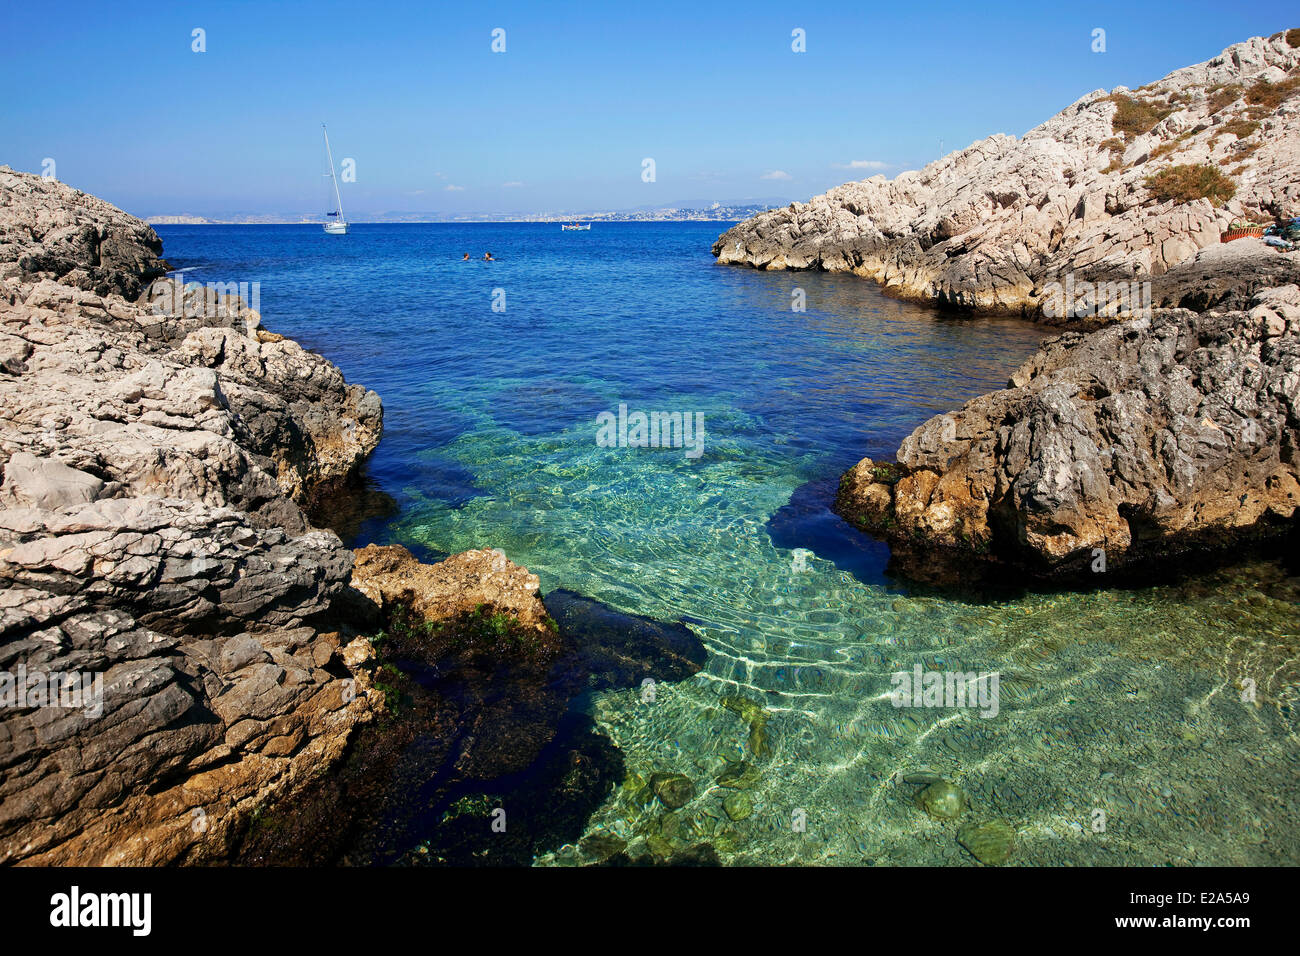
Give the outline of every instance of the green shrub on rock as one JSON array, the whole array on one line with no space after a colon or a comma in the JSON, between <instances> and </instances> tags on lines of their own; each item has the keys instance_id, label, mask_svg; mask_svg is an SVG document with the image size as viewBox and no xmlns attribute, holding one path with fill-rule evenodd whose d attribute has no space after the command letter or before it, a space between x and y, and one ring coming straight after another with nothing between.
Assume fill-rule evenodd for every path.
<instances>
[{"instance_id":1,"label":"green shrub on rock","mask_svg":"<svg viewBox=\"0 0 1300 956\"><path fill-rule=\"evenodd\" d=\"M1145 184L1159 202L1187 203L1204 198L1219 206L1231 199L1236 191L1236 184L1215 166L1203 164L1192 165L1175 165L1162 170L1146 178Z\"/></svg>"}]
</instances>

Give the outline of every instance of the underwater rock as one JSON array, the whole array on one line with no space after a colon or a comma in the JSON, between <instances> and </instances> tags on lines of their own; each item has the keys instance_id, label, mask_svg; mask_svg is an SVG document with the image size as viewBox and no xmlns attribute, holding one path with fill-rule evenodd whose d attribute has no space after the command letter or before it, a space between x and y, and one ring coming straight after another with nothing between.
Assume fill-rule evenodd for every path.
<instances>
[{"instance_id":1,"label":"underwater rock","mask_svg":"<svg viewBox=\"0 0 1300 956\"><path fill-rule=\"evenodd\" d=\"M958 842L970 852L980 862L989 865L997 865L1006 861L1012 854L1014 847L1015 831L1007 824L999 819L978 823L967 823L960 828L957 835Z\"/></svg>"},{"instance_id":2,"label":"underwater rock","mask_svg":"<svg viewBox=\"0 0 1300 956\"><path fill-rule=\"evenodd\" d=\"M966 808L967 800L965 793L958 787L946 781L940 780L931 784L917 795L917 805L933 818L940 819L957 819Z\"/></svg>"},{"instance_id":3,"label":"underwater rock","mask_svg":"<svg viewBox=\"0 0 1300 956\"><path fill-rule=\"evenodd\" d=\"M627 842L609 833L595 833L583 839L579 844L579 849L586 855L594 858L599 862L603 862L625 851L627 847Z\"/></svg>"},{"instance_id":4,"label":"underwater rock","mask_svg":"<svg viewBox=\"0 0 1300 956\"><path fill-rule=\"evenodd\" d=\"M661 840L651 842L648 838L643 845L634 844L625 852L610 859L606 865L613 866L720 866L721 862L714 847L708 843L698 843L680 850L674 850ZM642 852L642 846L649 849L649 853Z\"/></svg>"},{"instance_id":5,"label":"underwater rock","mask_svg":"<svg viewBox=\"0 0 1300 956\"><path fill-rule=\"evenodd\" d=\"M755 757L764 757L770 755L771 749L767 739L766 727L769 716L759 703L740 695L730 695L722 698L721 703L727 709L739 715L748 724L749 730L748 744L751 752Z\"/></svg>"},{"instance_id":6,"label":"underwater rock","mask_svg":"<svg viewBox=\"0 0 1300 956\"><path fill-rule=\"evenodd\" d=\"M546 610L577 649L576 667L584 674L589 687L599 690L621 687L639 687L647 680L657 683L680 681L699 672L707 659L707 649L695 634L683 624L662 622L652 618L621 612L598 601L564 590L555 590L543 598Z\"/></svg>"},{"instance_id":7,"label":"underwater rock","mask_svg":"<svg viewBox=\"0 0 1300 956\"><path fill-rule=\"evenodd\" d=\"M918 771L906 774L902 778L903 782L907 784L927 786L942 781L942 777L938 774L928 771Z\"/></svg>"},{"instance_id":8,"label":"underwater rock","mask_svg":"<svg viewBox=\"0 0 1300 956\"><path fill-rule=\"evenodd\" d=\"M760 773L754 765L744 761L740 761L731 764L716 777L715 782L718 786L731 789L742 790L752 789L759 781Z\"/></svg>"},{"instance_id":9,"label":"underwater rock","mask_svg":"<svg viewBox=\"0 0 1300 956\"><path fill-rule=\"evenodd\" d=\"M677 773L655 773L650 776L650 788L663 804L670 809L679 809L695 797L695 786L691 780L683 774Z\"/></svg>"},{"instance_id":10,"label":"underwater rock","mask_svg":"<svg viewBox=\"0 0 1300 956\"><path fill-rule=\"evenodd\" d=\"M682 817L675 812L668 812L659 817L657 822L659 835L670 841L677 841L682 838L684 825Z\"/></svg>"},{"instance_id":11,"label":"underwater rock","mask_svg":"<svg viewBox=\"0 0 1300 956\"><path fill-rule=\"evenodd\" d=\"M743 791L737 791L724 799L723 808L729 818L733 821L739 821L747 818L753 813L753 801L749 794Z\"/></svg>"}]
</instances>

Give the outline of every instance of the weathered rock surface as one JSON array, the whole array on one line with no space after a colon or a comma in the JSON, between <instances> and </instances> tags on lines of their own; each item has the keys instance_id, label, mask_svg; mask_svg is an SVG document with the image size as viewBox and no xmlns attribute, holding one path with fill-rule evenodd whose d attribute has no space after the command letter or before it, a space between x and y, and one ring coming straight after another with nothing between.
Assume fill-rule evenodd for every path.
<instances>
[{"instance_id":1,"label":"weathered rock surface","mask_svg":"<svg viewBox=\"0 0 1300 956\"><path fill-rule=\"evenodd\" d=\"M1140 90L1093 91L1020 139L999 133L916 171L845 184L810 200L760 214L728 230L712 247L719 262L768 269L816 269L861 274L904 298L984 311L1036 315L1042 312L1049 287L1070 272L1081 280L1120 281L1158 277L1216 243L1233 219L1300 215L1300 87L1294 86L1300 59L1293 32L1237 43L1212 60L1182 69ZM1236 195L1228 203L1159 201L1145 183L1148 176L1170 166L1212 164L1236 184ZM1126 96L1149 121L1114 124ZM1259 268L1274 270L1277 251L1260 249ZM1259 83L1270 83L1280 106L1261 101ZM1122 300L1098 312L1103 318L1135 307Z\"/></svg>"},{"instance_id":2,"label":"weathered rock surface","mask_svg":"<svg viewBox=\"0 0 1300 956\"><path fill-rule=\"evenodd\" d=\"M1036 575L1091 574L1101 552L1110 571L1203 551L1217 551L1293 528L1300 487L1300 288L1289 286L1258 293L1250 312L1163 310L1087 333L1069 332L1049 342L1012 377L1009 388L976 398L959 410L930 419L904 440L894 464L865 459L843 476L835 508L854 524L889 541L904 570L916 577L948 579L976 557L1011 564Z\"/></svg>"},{"instance_id":3,"label":"weathered rock surface","mask_svg":"<svg viewBox=\"0 0 1300 956\"><path fill-rule=\"evenodd\" d=\"M371 714L370 678L330 623L332 606L347 591L353 557L333 533L312 529L303 509L349 476L379 440L383 411L374 393L348 383L330 362L260 328L260 317L239 301L157 278L167 269L154 230L104 202L54 182L0 169L0 673L102 674L102 714L42 705L0 708L0 861L57 864L154 864L219 855L248 812L285 793L340 755L352 729Z\"/></svg>"},{"instance_id":4,"label":"weathered rock surface","mask_svg":"<svg viewBox=\"0 0 1300 956\"><path fill-rule=\"evenodd\" d=\"M539 593L539 578L525 569L510 562L502 551L486 549L465 551L433 565L421 563L403 546L370 546L357 551L352 585L388 615L398 608L426 622L450 621L484 607L510 615L516 625L545 636L551 634L548 615Z\"/></svg>"},{"instance_id":5,"label":"weathered rock surface","mask_svg":"<svg viewBox=\"0 0 1300 956\"><path fill-rule=\"evenodd\" d=\"M162 244L152 227L97 198L54 181L16 172L0 165L0 279L28 282L44 277L66 280L69 285L104 296L115 293L134 301L151 279L164 275L169 267L160 258Z\"/></svg>"}]
</instances>

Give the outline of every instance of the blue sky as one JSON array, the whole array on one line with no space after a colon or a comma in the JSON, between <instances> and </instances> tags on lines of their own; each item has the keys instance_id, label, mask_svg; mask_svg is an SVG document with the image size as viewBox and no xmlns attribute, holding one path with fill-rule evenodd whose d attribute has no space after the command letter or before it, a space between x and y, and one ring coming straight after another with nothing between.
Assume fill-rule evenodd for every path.
<instances>
[{"instance_id":1,"label":"blue sky","mask_svg":"<svg viewBox=\"0 0 1300 956\"><path fill-rule=\"evenodd\" d=\"M715 3L267 2L11 2L0 3L0 163L36 173L53 157L58 178L140 214L323 213L326 195L320 122L328 122L336 160L355 159L356 182L342 185L349 219L383 211L428 211L446 214L614 209L703 199L805 198L846 180L913 168L994 132L1021 134L1093 88L1141 85L1246 38L1300 25L1295 3L973 3ZM1093 29L1106 30L1106 53L1091 52ZM493 28L505 29L506 52L491 52ZM641 181L643 158L655 159L656 182ZM206 31L206 53L191 51L195 27ZM795 27L806 33L806 53L790 50Z\"/></svg>"}]
</instances>

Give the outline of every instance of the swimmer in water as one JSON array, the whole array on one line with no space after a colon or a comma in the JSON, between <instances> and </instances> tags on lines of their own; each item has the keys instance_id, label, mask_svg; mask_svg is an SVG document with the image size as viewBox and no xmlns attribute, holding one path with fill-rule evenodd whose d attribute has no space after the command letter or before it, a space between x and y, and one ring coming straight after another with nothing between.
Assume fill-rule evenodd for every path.
<instances>
[{"instance_id":1,"label":"swimmer in water","mask_svg":"<svg viewBox=\"0 0 1300 956\"><path fill-rule=\"evenodd\" d=\"M469 253L464 253L462 261L468 261L470 260Z\"/></svg>"},{"instance_id":2,"label":"swimmer in water","mask_svg":"<svg viewBox=\"0 0 1300 956\"><path fill-rule=\"evenodd\" d=\"M490 252L485 252L484 257L483 257L485 261L495 261L492 256Z\"/></svg>"}]
</instances>

